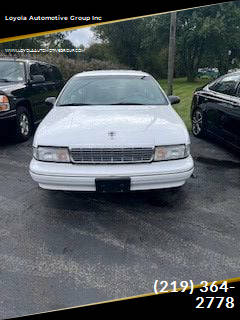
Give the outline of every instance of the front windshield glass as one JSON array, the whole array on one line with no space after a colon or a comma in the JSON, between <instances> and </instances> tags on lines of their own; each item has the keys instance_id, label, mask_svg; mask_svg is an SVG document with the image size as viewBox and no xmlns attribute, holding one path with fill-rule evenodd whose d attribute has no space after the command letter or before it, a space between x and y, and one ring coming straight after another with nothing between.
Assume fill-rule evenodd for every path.
<instances>
[{"instance_id":1,"label":"front windshield glass","mask_svg":"<svg viewBox=\"0 0 240 320\"><path fill-rule=\"evenodd\" d=\"M57 102L57 106L70 106L74 105L78 106L85 105L163 105L168 103L163 93L151 76L147 76L111 75L107 75L103 76L90 76L74 77L69 81Z\"/></svg>"},{"instance_id":2,"label":"front windshield glass","mask_svg":"<svg viewBox=\"0 0 240 320\"><path fill-rule=\"evenodd\" d=\"M24 64L23 62L13 61L6 61L0 60L0 83L1 81L8 82L19 82L24 81Z\"/></svg>"}]
</instances>

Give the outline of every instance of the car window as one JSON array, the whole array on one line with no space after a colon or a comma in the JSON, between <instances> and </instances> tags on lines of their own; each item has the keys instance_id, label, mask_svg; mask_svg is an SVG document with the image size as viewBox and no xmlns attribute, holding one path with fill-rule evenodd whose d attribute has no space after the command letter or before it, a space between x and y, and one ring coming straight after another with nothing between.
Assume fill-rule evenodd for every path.
<instances>
[{"instance_id":1,"label":"car window","mask_svg":"<svg viewBox=\"0 0 240 320\"><path fill-rule=\"evenodd\" d=\"M239 83L236 91L236 96L239 97L240 97L240 85Z\"/></svg>"},{"instance_id":2,"label":"car window","mask_svg":"<svg viewBox=\"0 0 240 320\"><path fill-rule=\"evenodd\" d=\"M46 81L51 81L53 80L52 69L51 71L51 66L44 64L40 64L40 68L42 73L45 78Z\"/></svg>"},{"instance_id":3,"label":"car window","mask_svg":"<svg viewBox=\"0 0 240 320\"><path fill-rule=\"evenodd\" d=\"M11 61L5 60L1 60L0 63L0 81L7 81L20 82L25 80L24 62Z\"/></svg>"},{"instance_id":4,"label":"car window","mask_svg":"<svg viewBox=\"0 0 240 320\"><path fill-rule=\"evenodd\" d=\"M62 80L62 75L58 69L57 67L53 66L52 66L51 70L53 79L58 80Z\"/></svg>"},{"instance_id":5,"label":"car window","mask_svg":"<svg viewBox=\"0 0 240 320\"><path fill-rule=\"evenodd\" d=\"M209 86L209 89L217 92L229 95L235 95L236 93L236 88L240 80L240 75L230 75L232 76L227 76L218 81L214 82L213 84Z\"/></svg>"},{"instance_id":6,"label":"car window","mask_svg":"<svg viewBox=\"0 0 240 320\"><path fill-rule=\"evenodd\" d=\"M41 71L40 67L38 63L32 63L30 66L30 76L37 75L43 75L43 73Z\"/></svg>"},{"instance_id":7,"label":"car window","mask_svg":"<svg viewBox=\"0 0 240 320\"><path fill-rule=\"evenodd\" d=\"M45 64L40 64L40 68L42 73L44 76L46 81L51 81L62 80L62 76L58 69L54 66Z\"/></svg>"},{"instance_id":8,"label":"car window","mask_svg":"<svg viewBox=\"0 0 240 320\"><path fill-rule=\"evenodd\" d=\"M86 104L95 105L132 104L155 105L159 105L168 104L168 103L162 91L156 82L149 76L115 76L107 75L105 76L97 76L75 77L70 80L67 84L57 103L59 105L65 105L69 104L76 105Z\"/></svg>"}]
</instances>

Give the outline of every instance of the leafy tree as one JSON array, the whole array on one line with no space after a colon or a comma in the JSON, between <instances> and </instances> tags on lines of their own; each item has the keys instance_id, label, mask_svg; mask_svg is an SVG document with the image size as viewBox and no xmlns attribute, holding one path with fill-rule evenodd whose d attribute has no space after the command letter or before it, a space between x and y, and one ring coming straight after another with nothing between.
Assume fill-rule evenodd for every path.
<instances>
[{"instance_id":1,"label":"leafy tree","mask_svg":"<svg viewBox=\"0 0 240 320\"><path fill-rule=\"evenodd\" d=\"M90 47L85 48L84 53L84 58L88 61L92 60L90 59L95 59L103 61L112 61L116 60L115 56L114 56L112 51L110 47L107 43L94 43L89 46Z\"/></svg>"},{"instance_id":2,"label":"leafy tree","mask_svg":"<svg viewBox=\"0 0 240 320\"><path fill-rule=\"evenodd\" d=\"M176 54L176 75L187 76L188 81L194 81L199 67L218 67L221 74L226 73L233 58L236 63L240 57L239 42L240 20L240 1L226 3L198 8L189 10L184 10L177 13ZM169 28L170 14L162 14L155 16L110 24L95 27L93 30L99 39L108 44L111 49L112 55L116 57L118 61L127 65L131 68L148 71L156 76L166 77L167 72L166 68L167 54L169 35Z\"/></svg>"},{"instance_id":3,"label":"leafy tree","mask_svg":"<svg viewBox=\"0 0 240 320\"><path fill-rule=\"evenodd\" d=\"M143 25L142 19L136 19L138 20L133 20L104 25L93 28L97 38L102 40L105 44L107 43L116 57L120 63L124 63L129 66L133 68L138 68L138 56L141 49L142 34L141 34L140 30Z\"/></svg>"},{"instance_id":4,"label":"leafy tree","mask_svg":"<svg viewBox=\"0 0 240 320\"><path fill-rule=\"evenodd\" d=\"M143 18L99 26L92 28L97 38L100 39L103 43L108 45L110 55L109 59L116 60L126 65L133 69L139 69L153 73L155 75L160 76L161 72L164 68L161 63L160 52L166 48L168 39L169 19L169 15L160 15L151 17Z\"/></svg>"},{"instance_id":5,"label":"leafy tree","mask_svg":"<svg viewBox=\"0 0 240 320\"><path fill-rule=\"evenodd\" d=\"M186 74L189 81L193 81L196 76L198 68L201 66L218 67L221 74L226 73L229 67L229 50L238 47L239 39L239 26L240 10L235 3L227 3L214 6L205 7L192 10L183 11L178 14L177 47L177 51L181 58L184 66L186 70ZM204 65L204 63L209 62L209 57L211 61L211 65Z\"/></svg>"}]
</instances>

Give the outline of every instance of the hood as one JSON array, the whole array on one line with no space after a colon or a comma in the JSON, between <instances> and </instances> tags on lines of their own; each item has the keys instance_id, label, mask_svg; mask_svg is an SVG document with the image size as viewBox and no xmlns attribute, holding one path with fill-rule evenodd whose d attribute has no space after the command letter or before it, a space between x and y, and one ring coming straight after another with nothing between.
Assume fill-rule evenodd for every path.
<instances>
[{"instance_id":1,"label":"hood","mask_svg":"<svg viewBox=\"0 0 240 320\"><path fill-rule=\"evenodd\" d=\"M6 82L0 81L0 93L8 93L14 91L12 90L17 90L22 88L23 86L24 88L24 83L20 82L22 83L16 82Z\"/></svg>"},{"instance_id":2,"label":"hood","mask_svg":"<svg viewBox=\"0 0 240 320\"><path fill-rule=\"evenodd\" d=\"M130 147L163 145L188 143L189 138L187 130L183 122L170 105L158 106L96 106L62 107L54 107L44 119L40 125L34 137L34 146L40 145L57 146L80 147Z\"/></svg>"}]
</instances>

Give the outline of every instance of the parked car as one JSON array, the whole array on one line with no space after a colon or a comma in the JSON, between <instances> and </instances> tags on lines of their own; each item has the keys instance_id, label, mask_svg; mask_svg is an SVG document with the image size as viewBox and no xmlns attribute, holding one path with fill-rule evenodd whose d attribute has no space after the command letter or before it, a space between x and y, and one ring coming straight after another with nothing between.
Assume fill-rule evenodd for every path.
<instances>
[{"instance_id":1,"label":"parked car","mask_svg":"<svg viewBox=\"0 0 240 320\"><path fill-rule=\"evenodd\" d=\"M201 88L197 89L193 96L191 108L192 130L193 134L198 137L204 137L209 134L214 136L222 140L232 146L240 150L240 72L235 72L223 76Z\"/></svg>"},{"instance_id":2,"label":"parked car","mask_svg":"<svg viewBox=\"0 0 240 320\"><path fill-rule=\"evenodd\" d=\"M202 79L209 79L207 78L213 79L217 79L215 78L219 77L219 70L216 68L211 68L207 67L205 68L199 68L198 70L197 77L198 77Z\"/></svg>"},{"instance_id":3,"label":"parked car","mask_svg":"<svg viewBox=\"0 0 240 320\"><path fill-rule=\"evenodd\" d=\"M2 134L14 134L18 141L25 141L30 137L33 131L34 125L38 124L50 110L52 106L44 101L50 95L58 95L64 84L61 73L56 66L37 61L23 59L3 58L0 61L0 125Z\"/></svg>"},{"instance_id":4,"label":"parked car","mask_svg":"<svg viewBox=\"0 0 240 320\"><path fill-rule=\"evenodd\" d=\"M183 122L171 105L180 101L178 97L173 96L167 97L155 79L147 73L136 71L92 71L80 73L72 77L65 86L57 99L50 97L47 101L55 104L53 108L39 126L35 134L33 144L33 158L30 164L30 174L41 188L59 190L92 191L106 192L110 191L119 192L135 190L170 188L182 186L191 175L193 171L193 160L190 154L190 141L188 132Z\"/></svg>"}]
</instances>

